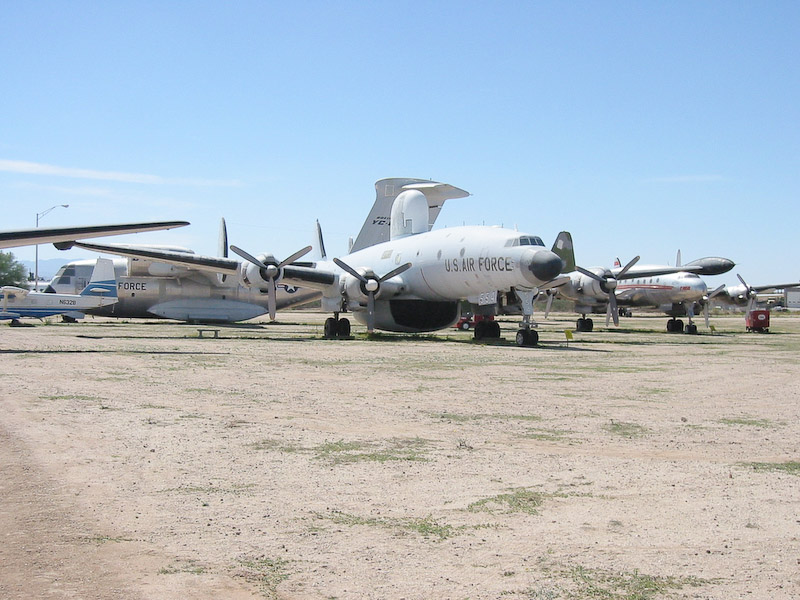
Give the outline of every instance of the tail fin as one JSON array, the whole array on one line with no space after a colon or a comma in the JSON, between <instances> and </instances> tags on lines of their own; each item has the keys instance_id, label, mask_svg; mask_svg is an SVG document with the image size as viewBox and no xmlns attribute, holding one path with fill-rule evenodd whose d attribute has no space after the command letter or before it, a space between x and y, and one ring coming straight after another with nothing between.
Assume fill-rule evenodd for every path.
<instances>
[{"instance_id":1,"label":"tail fin","mask_svg":"<svg viewBox=\"0 0 800 600\"><path fill-rule=\"evenodd\" d=\"M576 270L576 266L574 254L573 241L570 233L566 231L562 231L558 235L552 249L552 251L562 259L563 266L561 272L565 274Z\"/></svg>"},{"instance_id":2,"label":"tail fin","mask_svg":"<svg viewBox=\"0 0 800 600\"><path fill-rule=\"evenodd\" d=\"M432 227L443 205L447 199L452 199L468 197L469 193L459 188L446 184L422 179L400 178L387 178L375 182L376 200L349 252L354 252L381 242L390 241L390 221L392 206L396 197L403 192L409 190L418 190L423 193L428 201L429 215L428 230Z\"/></svg>"},{"instance_id":3,"label":"tail fin","mask_svg":"<svg viewBox=\"0 0 800 600\"><path fill-rule=\"evenodd\" d=\"M86 287L81 292L80 296L90 296L117 297L117 284L112 260L102 258L98 258L90 280Z\"/></svg>"},{"instance_id":4,"label":"tail fin","mask_svg":"<svg viewBox=\"0 0 800 600\"><path fill-rule=\"evenodd\" d=\"M223 216L220 221L220 225L218 237L218 256L226 258L228 257L228 238L225 220ZM224 284L227 278L227 274L218 273L217 276L219 283Z\"/></svg>"},{"instance_id":5,"label":"tail fin","mask_svg":"<svg viewBox=\"0 0 800 600\"><path fill-rule=\"evenodd\" d=\"M318 252L317 253L319 260L326 260L327 256L324 244L323 236L320 224L318 220L316 222L316 232Z\"/></svg>"}]
</instances>

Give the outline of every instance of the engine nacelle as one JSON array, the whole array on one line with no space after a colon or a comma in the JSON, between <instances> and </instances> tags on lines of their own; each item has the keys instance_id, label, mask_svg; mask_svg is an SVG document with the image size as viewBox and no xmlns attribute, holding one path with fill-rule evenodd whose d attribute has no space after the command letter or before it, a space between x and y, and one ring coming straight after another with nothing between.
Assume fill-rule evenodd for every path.
<instances>
[{"instance_id":1,"label":"engine nacelle","mask_svg":"<svg viewBox=\"0 0 800 600\"><path fill-rule=\"evenodd\" d=\"M375 300L387 299L397 295L405 291L405 287L402 282L393 278L380 283L379 282L373 271L364 268L360 268L356 271L363 275L367 280L367 282L363 282L348 274L342 275L340 278L342 293L346 299L348 305L351 309L360 305L367 305L369 291L375 292Z\"/></svg>"},{"instance_id":2,"label":"engine nacelle","mask_svg":"<svg viewBox=\"0 0 800 600\"><path fill-rule=\"evenodd\" d=\"M269 277L266 270L251 262L242 262L239 268L239 278L242 285L249 287L264 288L268 286ZM273 256L260 255L257 258L272 269L277 263ZM278 272L276 266L275 281L278 282L282 277L282 271Z\"/></svg>"},{"instance_id":3,"label":"engine nacelle","mask_svg":"<svg viewBox=\"0 0 800 600\"><path fill-rule=\"evenodd\" d=\"M583 294L598 299L606 299L611 292L605 284L581 273L575 287ZM600 267L589 269L589 270L601 277L610 277L611 273Z\"/></svg>"}]
</instances>

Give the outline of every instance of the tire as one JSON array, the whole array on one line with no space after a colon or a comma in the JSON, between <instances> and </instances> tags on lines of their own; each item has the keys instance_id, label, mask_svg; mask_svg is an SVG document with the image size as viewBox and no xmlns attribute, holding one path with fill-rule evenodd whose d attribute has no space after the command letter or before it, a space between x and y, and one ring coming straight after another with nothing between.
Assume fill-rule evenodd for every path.
<instances>
[{"instance_id":1,"label":"tire","mask_svg":"<svg viewBox=\"0 0 800 600\"><path fill-rule=\"evenodd\" d=\"M332 339L336 337L337 329L337 321L332 317L330 317L325 320L324 325L324 339Z\"/></svg>"},{"instance_id":2,"label":"tire","mask_svg":"<svg viewBox=\"0 0 800 600\"><path fill-rule=\"evenodd\" d=\"M593 321L591 318L587 318L589 319L586 319L586 326L585 331L589 332L593 331Z\"/></svg>"},{"instance_id":3,"label":"tire","mask_svg":"<svg viewBox=\"0 0 800 600\"><path fill-rule=\"evenodd\" d=\"M351 325L349 319L345 318L341 318L338 322L336 329L337 337L349 337L351 333Z\"/></svg>"},{"instance_id":4,"label":"tire","mask_svg":"<svg viewBox=\"0 0 800 600\"><path fill-rule=\"evenodd\" d=\"M487 329L488 333L488 337L499 339L501 336L501 329L499 323L494 321L488 325Z\"/></svg>"},{"instance_id":5,"label":"tire","mask_svg":"<svg viewBox=\"0 0 800 600\"><path fill-rule=\"evenodd\" d=\"M523 329L519 329L516 334L516 343L518 347L523 347L528 345L528 338L527 331Z\"/></svg>"},{"instance_id":6,"label":"tire","mask_svg":"<svg viewBox=\"0 0 800 600\"><path fill-rule=\"evenodd\" d=\"M474 340L482 340L486 335L486 322L480 321L475 325L474 332Z\"/></svg>"}]
</instances>

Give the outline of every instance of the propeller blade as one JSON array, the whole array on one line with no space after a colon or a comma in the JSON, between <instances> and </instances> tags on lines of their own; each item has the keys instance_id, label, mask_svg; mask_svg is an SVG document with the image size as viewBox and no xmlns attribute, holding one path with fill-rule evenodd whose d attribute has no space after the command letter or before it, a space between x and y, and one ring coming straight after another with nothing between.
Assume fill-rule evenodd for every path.
<instances>
[{"instance_id":1,"label":"propeller blade","mask_svg":"<svg viewBox=\"0 0 800 600\"><path fill-rule=\"evenodd\" d=\"M373 333L374 329L374 323L375 301L375 296L374 292L370 292L368 296L368 312L367 327L368 333Z\"/></svg>"},{"instance_id":2,"label":"propeller blade","mask_svg":"<svg viewBox=\"0 0 800 600\"><path fill-rule=\"evenodd\" d=\"M242 249L232 244L230 247L231 250L242 258L255 265L263 269L268 269L267 265L257 258L251 255Z\"/></svg>"},{"instance_id":3,"label":"propeller blade","mask_svg":"<svg viewBox=\"0 0 800 600\"><path fill-rule=\"evenodd\" d=\"M723 284L719 286L713 291L708 295L708 299L710 299L714 297L724 291L726 287L725 284Z\"/></svg>"},{"instance_id":4,"label":"propeller blade","mask_svg":"<svg viewBox=\"0 0 800 600\"><path fill-rule=\"evenodd\" d=\"M709 322L709 303L710 302L706 301L703 308L703 312L705 323L706 328L709 328L710 323Z\"/></svg>"},{"instance_id":5,"label":"propeller blade","mask_svg":"<svg viewBox=\"0 0 800 600\"><path fill-rule=\"evenodd\" d=\"M379 278L379 284L389 279L406 271L412 266L411 263L406 263L402 265Z\"/></svg>"},{"instance_id":6,"label":"propeller blade","mask_svg":"<svg viewBox=\"0 0 800 600\"><path fill-rule=\"evenodd\" d=\"M545 319L547 319L552 306L552 303L554 298L554 294L547 293L547 297L548 296L546 305L545 310Z\"/></svg>"},{"instance_id":7,"label":"propeller blade","mask_svg":"<svg viewBox=\"0 0 800 600\"><path fill-rule=\"evenodd\" d=\"M277 288L276 283L274 278L270 278L268 284L269 282L268 295L268 307L270 319L273 321L276 319L276 300Z\"/></svg>"},{"instance_id":8,"label":"propeller blade","mask_svg":"<svg viewBox=\"0 0 800 600\"><path fill-rule=\"evenodd\" d=\"M589 270L579 266L576 266L576 270L581 273L599 282L604 283L605 279Z\"/></svg>"},{"instance_id":9,"label":"propeller blade","mask_svg":"<svg viewBox=\"0 0 800 600\"><path fill-rule=\"evenodd\" d=\"M637 255L623 267L623 268L616 276L617 279L621 279L639 260L640 256Z\"/></svg>"},{"instance_id":10,"label":"propeller blade","mask_svg":"<svg viewBox=\"0 0 800 600\"><path fill-rule=\"evenodd\" d=\"M286 265L294 262L312 250L312 246L309 245L302 249L296 252L278 264L279 269Z\"/></svg>"},{"instance_id":11,"label":"propeller blade","mask_svg":"<svg viewBox=\"0 0 800 600\"><path fill-rule=\"evenodd\" d=\"M348 273L362 282L366 284L367 280L363 275L359 273L354 269L339 259L334 257L333 261L334 263Z\"/></svg>"},{"instance_id":12,"label":"propeller blade","mask_svg":"<svg viewBox=\"0 0 800 600\"><path fill-rule=\"evenodd\" d=\"M608 312L611 316L616 327L619 325L619 316L617 303L615 294L612 289L612 291L609 295L609 300L607 312L607 317L606 326L608 326Z\"/></svg>"},{"instance_id":13,"label":"propeller blade","mask_svg":"<svg viewBox=\"0 0 800 600\"><path fill-rule=\"evenodd\" d=\"M741 275L737 273L737 277L744 286L749 290L750 287L741 276Z\"/></svg>"}]
</instances>

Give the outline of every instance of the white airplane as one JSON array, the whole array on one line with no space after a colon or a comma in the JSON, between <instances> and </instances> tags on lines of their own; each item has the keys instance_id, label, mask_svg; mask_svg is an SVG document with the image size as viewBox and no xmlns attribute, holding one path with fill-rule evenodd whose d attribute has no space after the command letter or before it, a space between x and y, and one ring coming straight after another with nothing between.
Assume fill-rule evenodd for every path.
<instances>
[{"instance_id":1,"label":"white airplane","mask_svg":"<svg viewBox=\"0 0 800 600\"><path fill-rule=\"evenodd\" d=\"M89 282L80 294L57 294L31 291L13 286L3 286L0 290L0 319L10 319L15 321L23 317L43 318L48 316L86 311L88 309L111 305L117 301L117 288L112 260L99 258L96 263Z\"/></svg>"},{"instance_id":2,"label":"white airplane","mask_svg":"<svg viewBox=\"0 0 800 600\"><path fill-rule=\"evenodd\" d=\"M190 225L185 221L165 221L161 222L151 222L89 226L24 229L0 231L0 248L5 248L39 244L51 242L58 242L132 233L169 229Z\"/></svg>"},{"instance_id":3,"label":"white airplane","mask_svg":"<svg viewBox=\"0 0 800 600\"><path fill-rule=\"evenodd\" d=\"M676 266L660 265L637 265L639 257L635 257L623 267L618 265L611 269L600 267L586 269L575 265L572 238L568 232L560 232L553 249L563 258L569 272L569 282L557 288L557 294L575 302L575 311L582 315L576 322L577 331L593 331L593 320L585 316L590 313L606 313L606 326L613 319L615 326L619 324L619 307L640 307L657 309L672 317L667 324L667 331L683 332L684 326L683 321L675 317L687 315L689 321L686 331L693 334L698 332L693 320L697 306L702 307L707 327L709 299L722 291L723 285L709 294L707 286L699 275L718 275L733 269L734 263L728 259L716 257L703 258L681 266L678 259ZM552 299L550 295L545 313L548 314Z\"/></svg>"},{"instance_id":4,"label":"white airplane","mask_svg":"<svg viewBox=\"0 0 800 600\"><path fill-rule=\"evenodd\" d=\"M741 283L733 286L724 286L719 295L718 299L725 303L741 306L746 306L747 313L754 308L757 302L757 294L782 289L800 287L800 282L755 286L749 286L741 276L737 273L737 277Z\"/></svg>"},{"instance_id":5,"label":"white airplane","mask_svg":"<svg viewBox=\"0 0 800 600\"><path fill-rule=\"evenodd\" d=\"M358 249L343 257L300 265L294 263L312 249L308 246L281 261L266 253L256 257L235 246L230 249L243 258L244 262L223 258L181 255L174 252L158 252L125 245L103 246L81 242L74 244L83 248L129 256L149 258L235 276L246 286L265 287L273 292L279 282L310 288L321 292L323 310L334 314L325 323L325 337L347 337L350 333L350 321L339 314L349 312L371 332L375 329L402 332L428 332L452 326L459 318L459 301L514 289L523 301L523 319L516 340L519 345L534 345L538 340L538 334L530 328L533 300L538 292L568 281L567 277L559 278L562 266L561 258L546 248L540 238L507 229L482 226L470 226L431 230L430 198L438 194L441 198L464 197L467 193L450 185L429 181L411 180L385 196L394 196L389 220L383 219L383 226L389 228L389 239ZM499 327L496 323L492 336L500 336ZM275 306L271 304L269 312L274 319Z\"/></svg>"}]
</instances>

